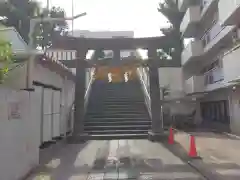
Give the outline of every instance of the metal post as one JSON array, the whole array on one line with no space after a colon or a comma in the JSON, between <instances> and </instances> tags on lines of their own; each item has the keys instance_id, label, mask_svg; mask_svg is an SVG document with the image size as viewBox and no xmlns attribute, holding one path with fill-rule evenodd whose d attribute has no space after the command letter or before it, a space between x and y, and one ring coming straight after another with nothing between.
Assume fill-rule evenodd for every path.
<instances>
[{"instance_id":1,"label":"metal post","mask_svg":"<svg viewBox=\"0 0 240 180\"><path fill-rule=\"evenodd\" d=\"M50 0L47 0L47 10L51 9L50 8Z\"/></svg>"},{"instance_id":2,"label":"metal post","mask_svg":"<svg viewBox=\"0 0 240 180\"><path fill-rule=\"evenodd\" d=\"M74 0L72 0L72 17L74 17ZM74 29L73 31L74 27L74 19L72 19L72 37L74 34Z\"/></svg>"}]
</instances>

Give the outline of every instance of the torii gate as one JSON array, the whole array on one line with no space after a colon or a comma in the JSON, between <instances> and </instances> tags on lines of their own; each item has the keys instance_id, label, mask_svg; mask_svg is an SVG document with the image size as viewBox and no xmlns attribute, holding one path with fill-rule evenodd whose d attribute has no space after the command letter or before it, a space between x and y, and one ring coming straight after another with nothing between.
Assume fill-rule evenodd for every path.
<instances>
[{"instance_id":1,"label":"torii gate","mask_svg":"<svg viewBox=\"0 0 240 180\"><path fill-rule=\"evenodd\" d=\"M54 40L53 48L59 48L67 50L77 50L76 60L69 61L63 61L71 68L76 68L75 102L74 130L74 134L76 134L79 136L83 136L84 126L84 106L85 84L85 68L92 67L100 63L104 63L111 66L118 66L129 63L134 63L140 66L148 66L149 68L150 93L151 103L152 127L151 131L149 133L150 139L158 139L162 137L163 133L161 113L161 105L158 67L181 67L181 59L163 60L160 61L157 55L157 50L166 47L174 47L174 42L171 41L172 37L167 36L144 38L114 38L110 39L96 38L81 38L75 37L61 36ZM130 50L137 49L139 48L148 50L148 61L143 61L136 59L129 61L124 61L120 59L120 50ZM91 60L86 60L85 58L88 50L95 50L96 56L100 50L113 50L114 56L112 60L104 61L97 61L96 57Z\"/></svg>"}]
</instances>

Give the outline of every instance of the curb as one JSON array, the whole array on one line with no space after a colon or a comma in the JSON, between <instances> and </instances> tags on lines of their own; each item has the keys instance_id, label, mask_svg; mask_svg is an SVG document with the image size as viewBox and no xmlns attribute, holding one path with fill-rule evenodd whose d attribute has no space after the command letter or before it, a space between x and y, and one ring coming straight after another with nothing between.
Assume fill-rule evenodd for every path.
<instances>
[{"instance_id":1,"label":"curb","mask_svg":"<svg viewBox=\"0 0 240 180\"><path fill-rule=\"evenodd\" d=\"M187 164L198 174L202 177L206 179L207 180L222 180L218 175L209 169L209 167L206 167L206 163L205 165L201 158L199 159L194 158L190 158L185 150L180 143L176 142L175 143L174 145L169 145L168 142L164 142L163 144L166 149L167 149L176 156L180 158L181 160Z\"/></svg>"},{"instance_id":2,"label":"curb","mask_svg":"<svg viewBox=\"0 0 240 180\"><path fill-rule=\"evenodd\" d=\"M163 144L167 149L186 163L200 175L207 180L224 180L218 174L211 170L212 169L205 164L200 156L197 158L192 158L188 156L188 152L186 150L179 142L176 141L175 140L173 145L168 144L168 142L164 142ZM189 136L191 136L191 134L174 128L172 129L176 132L183 133Z\"/></svg>"},{"instance_id":3,"label":"curb","mask_svg":"<svg viewBox=\"0 0 240 180\"><path fill-rule=\"evenodd\" d=\"M19 180L25 180L29 178L30 176L31 178L32 173L33 175L35 171L36 172L40 166L40 158L39 160L39 164L36 165L31 168L30 169L26 174L19 178ZM66 144L66 138L64 138L62 139L57 141L51 145L47 148L46 149L53 149L60 146L60 147L65 144ZM42 150L43 152L45 149L39 149L39 153L40 155Z\"/></svg>"},{"instance_id":4,"label":"curb","mask_svg":"<svg viewBox=\"0 0 240 180\"><path fill-rule=\"evenodd\" d=\"M223 134L232 138L236 138L236 139L240 140L240 136L233 134L225 132L223 132Z\"/></svg>"}]
</instances>

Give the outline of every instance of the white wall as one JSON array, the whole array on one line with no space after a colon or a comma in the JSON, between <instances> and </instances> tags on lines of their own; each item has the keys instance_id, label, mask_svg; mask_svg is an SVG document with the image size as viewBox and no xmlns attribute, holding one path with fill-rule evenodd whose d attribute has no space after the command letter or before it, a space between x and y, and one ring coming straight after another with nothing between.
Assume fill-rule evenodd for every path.
<instances>
[{"instance_id":1,"label":"white wall","mask_svg":"<svg viewBox=\"0 0 240 180\"><path fill-rule=\"evenodd\" d=\"M32 116L31 109L33 94L25 91L15 91L1 85L0 88L0 144L0 171L1 179L8 180L16 180L20 177L27 173L31 168L38 164L38 148L39 128L36 128L38 117ZM15 119L9 119L8 114L14 105L18 104L19 111L20 113L20 117Z\"/></svg>"},{"instance_id":2,"label":"white wall","mask_svg":"<svg viewBox=\"0 0 240 180\"><path fill-rule=\"evenodd\" d=\"M240 3L240 0L227 0L229 1L223 0L219 0L218 6L219 8L219 15L220 23L222 24L226 23L226 22L239 7ZM233 21L233 18L230 19ZM237 16L237 14L234 15Z\"/></svg>"},{"instance_id":3,"label":"white wall","mask_svg":"<svg viewBox=\"0 0 240 180\"><path fill-rule=\"evenodd\" d=\"M175 98L183 96L183 79L182 68L177 68L171 67L173 68L159 68L159 79L160 87L169 87L170 93L170 98Z\"/></svg>"},{"instance_id":4,"label":"white wall","mask_svg":"<svg viewBox=\"0 0 240 180\"><path fill-rule=\"evenodd\" d=\"M240 76L240 65L239 61L240 53L240 48L237 49L227 54L223 57L223 69L224 77L224 81L228 82L231 81L238 79Z\"/></svg>"},{"instance_id":5,"label":"white wall","mask_svg":"<svg viewBox=\"0 0 240 180\"><path fill-rule=\"evenodd\" d=\"M41 107L42 92L41 87L33 86L37 89L32 92L14 89L13 87L8 87L7 83L0 85L0 145L0 179L7 180L17 180L29 172L29 170L38 165L39 157L41 114L42 114ZM61 127L60 131L66 133L67 129L67 118L74 99L74 81L65 79L55 72L53 72L48 69L43 67L39 64L35 64L33 80L55 86L62 89L62 96L61 105L62 109L60 121L61 121ZM13 119L9 119L11 113L14 109L21 115ZM21 75L25 76L25 72Z\"/></svg>"}]
</instances>

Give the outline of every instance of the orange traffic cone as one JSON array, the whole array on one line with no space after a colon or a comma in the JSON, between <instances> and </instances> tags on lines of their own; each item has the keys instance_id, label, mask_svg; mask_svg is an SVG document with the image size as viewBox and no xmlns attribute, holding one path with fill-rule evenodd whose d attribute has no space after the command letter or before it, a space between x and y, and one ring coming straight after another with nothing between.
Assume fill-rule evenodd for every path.
<instances>
[{"instance_id":1,"label":"orange traffic cone","mask_svg":"<svg viewBox=\"0 0 240 180\"><path fill-rule=\"evenodd\" d=\"M173 128L171 127L169 131L169 136L168 143L170 144L174 144L174 137Z\"/></svg>"},{"instance_id":2,"label":"orange traffic cone","mask_svg":"<svg viewBox=\"0 0 240 180\"><path fill-rule=\"evenodd\" d=\"M193 158L197 158L198 157L196 147L195 141L195 137L191 135L190 138L190 146L189 153L189 157Z\"/></svg>"}]
</instances>

